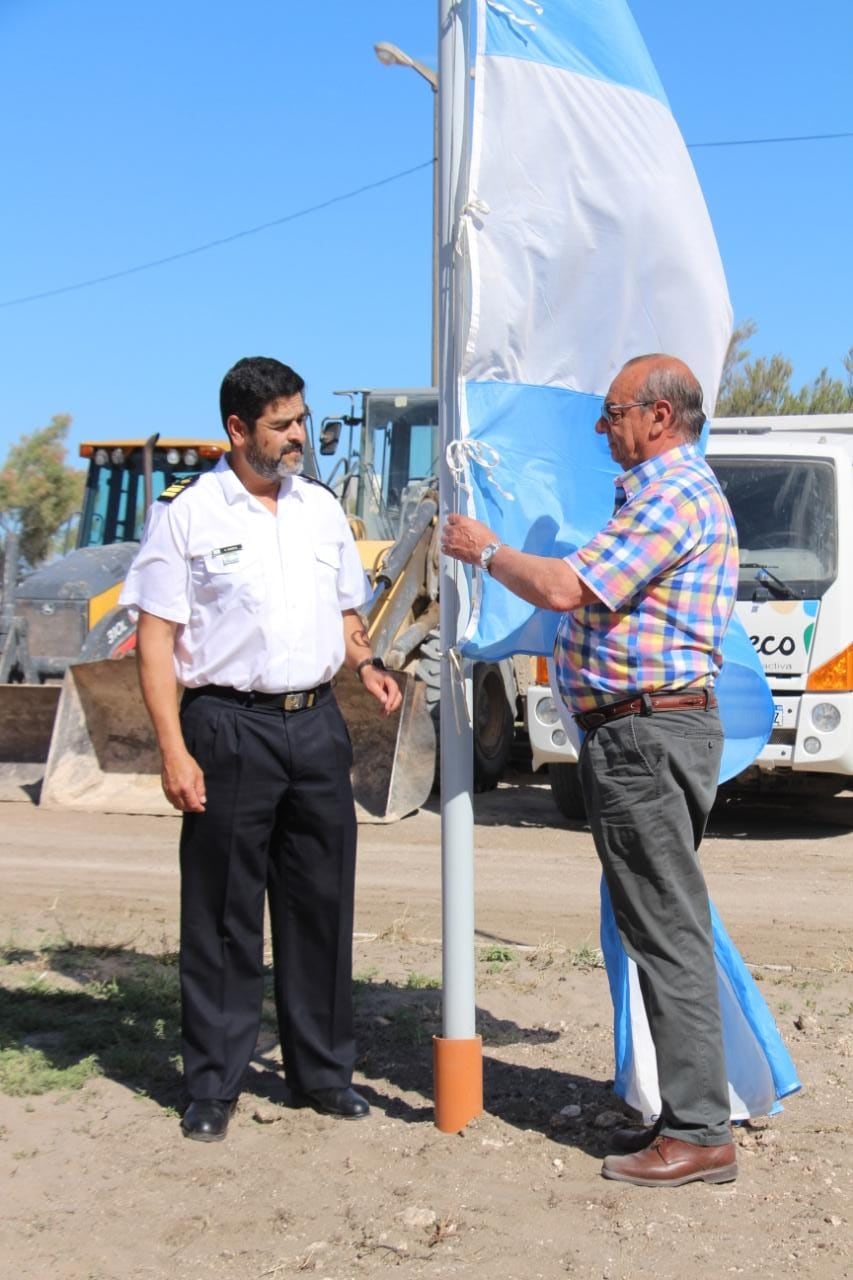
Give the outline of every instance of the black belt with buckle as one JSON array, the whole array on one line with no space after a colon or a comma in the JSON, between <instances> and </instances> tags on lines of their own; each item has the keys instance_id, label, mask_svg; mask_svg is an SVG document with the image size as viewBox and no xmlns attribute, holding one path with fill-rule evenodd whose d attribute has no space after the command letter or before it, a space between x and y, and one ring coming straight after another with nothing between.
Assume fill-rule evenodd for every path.
<instances>
[{"instance_id":1,"label":"black belt with buckle","mask_svg":"<svg viewBox=\"0 0 853 1280\"><path fill-rule=\"evenodd\" d=\"M294 712L312 708L331 688L331 682L326 682L310 690L269 693L257 691L244 691L225 686L207 685L185 690L183 697L184 704L201 696L212 697L230 701L234 701L247 708L258 706L275 707L287 712Z\"/></svg>"},{"instance_id":2,"label":"black belt with buckle","mask_svg":"<svg viewBox=\"0 0 853 1280\"><path fill-rule=\"evenodd\" d=\"M607 703L587 712L574 714L573 719L584 731L590 731L609 721L633 715L647 716L660 712L687 710L709 710L717 707L717 699L710 686L692 690L686 689L680 692L642 693L611 703Z\"/></svg>"}]
</instances>

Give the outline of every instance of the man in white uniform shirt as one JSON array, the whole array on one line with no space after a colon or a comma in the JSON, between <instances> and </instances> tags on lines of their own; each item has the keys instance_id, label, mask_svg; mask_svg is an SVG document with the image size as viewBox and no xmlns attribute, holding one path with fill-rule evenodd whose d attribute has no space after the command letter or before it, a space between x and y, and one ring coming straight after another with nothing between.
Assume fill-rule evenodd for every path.
<instances>
[{"instance_id":1,"label":"man in white uniform shirt","mask_svg":"<svg viewBox=\"0 0 853 1280\"><path fill-rule=\"evenodd\" d=\"M350 1085L355 1058L351 979L356 826L349 772L353 759L347 731L330 684L345 661L388 715L401 701L398 685L374 657L358 610L365 602L365 578L346 518L326 486L301 475L307 416L301 376L275 359L253 357L239 361L224 378L220 395L222 420L232 448L211 472L167 490L149 512L142 543L122 593L122 603L138 607L139 680L161 753L163 792L184 815L181 836L181 971L183 1062L189 1102L181 1123L185 1136L206 1142L224 1138L257 1038L262 1002L264 897L269 898L277 1011L286 1078L296 1100L351 1120L368 1114L368 1103Z\"/></svg>"}]
</instances>

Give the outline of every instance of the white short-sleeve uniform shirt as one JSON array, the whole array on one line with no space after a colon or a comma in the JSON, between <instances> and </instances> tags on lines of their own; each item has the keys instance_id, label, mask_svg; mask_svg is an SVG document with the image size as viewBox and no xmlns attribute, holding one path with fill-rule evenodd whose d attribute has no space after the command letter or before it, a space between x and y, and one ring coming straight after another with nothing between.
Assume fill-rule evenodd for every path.
<instances>
[{"instance_id":1,"label":"white short-sleeve uniform shirt","mask_svg":"<svg viewBox=\"0 0 853 1280\"><path fill-rule=\"evenodd\" d=\"M345 659L342 611L365 604L369 588L346 517L333 496L323 486L298 476L282 480L275 515L250 495L224 459L171 501L155 501L148 514L142 542L121 594L121 603L176 623L175 668L178 681L187 688L211 684L268 693L310 689L333 678Z\"/></svg>"}]
</instances>

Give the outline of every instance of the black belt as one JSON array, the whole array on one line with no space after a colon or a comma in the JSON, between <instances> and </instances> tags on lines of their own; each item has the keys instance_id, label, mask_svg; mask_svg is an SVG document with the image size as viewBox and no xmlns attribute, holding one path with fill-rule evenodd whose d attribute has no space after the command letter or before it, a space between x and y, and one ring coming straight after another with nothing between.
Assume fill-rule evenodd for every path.
<instances>
[{"instance_id":1,"label":"black belt","mask_svg":"<svg viewBox=\"0 0 853 1280\"><path fill-rule=\"evenodd\" d=\"M331 688L331 682L326 682L310 690L269 693L257 691L244 691L225 686L207 685L185 690L183 697L184 704L201 696L211 697L237 702L244 707L263 706L277 707L286 712L299 711L313 707Z\"/></svg>"},{"instance_id":2,"label":"black belt","mask_svg":"<svg viewBox=\"0 0 853 1280\"><path fill-rule=\"evenodd\" d=\"M572 715L575 722L587 732L609 721L633 715L647 716L659 712L702 709L707 710L717 708L717 697L709 687L701 689L667 693L641 693L616 702L601 705L593 710Z\"/></svg>"}]
</instances>

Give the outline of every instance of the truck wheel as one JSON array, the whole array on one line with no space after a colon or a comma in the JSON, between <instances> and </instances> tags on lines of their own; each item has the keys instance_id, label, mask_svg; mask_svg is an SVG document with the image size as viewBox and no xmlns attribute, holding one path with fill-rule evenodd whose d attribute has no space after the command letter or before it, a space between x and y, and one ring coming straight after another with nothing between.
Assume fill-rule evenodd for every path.
<instances>
[{"instance_id":1,"label":"truck wheel","mask_svg":"<svg viewBox=\"0 0 853 1280\"><path fill-rule=\"evenodd\" d=\"M561 814L570 821L584 820L586 816L586 807L576 764L549 763L548 768L549 782L554 800Z\"/></svg>"},{"instance_id":2,"label":"truck wheel","mask_svg":"<svg viewBox=\"0 0 853 1280\"><path fill-rule=\"evenodd\" d=\"M474 744L474 789L478 792L494 789L502 777L510 759L514 735L514 717L508 702L503 679L499 667L493 663L476 663L473 672Z\"/></svg>"},{"instance_id":3,"label":"truck wheel","mask_svg":"<svg viewBox=\"0 0 853 1280\"><path fill-rule=\"evenodd\" d=\"M514 718L506 696L504 684L499 667L491 663L479 663L474 665L473 678L474 725L474 787L477 792L494 789L505 771L512 749L514 733ZM416 675L425 685L425 701L434 719L437 743L440 744L439 723L440 676L440 643L438 633L433 630L421 646L421 655L416 668ZM439 786L439 765L437 756L436 764L435 791Z\"/></svg>"}]
</instances>

